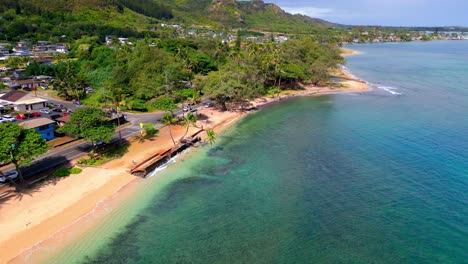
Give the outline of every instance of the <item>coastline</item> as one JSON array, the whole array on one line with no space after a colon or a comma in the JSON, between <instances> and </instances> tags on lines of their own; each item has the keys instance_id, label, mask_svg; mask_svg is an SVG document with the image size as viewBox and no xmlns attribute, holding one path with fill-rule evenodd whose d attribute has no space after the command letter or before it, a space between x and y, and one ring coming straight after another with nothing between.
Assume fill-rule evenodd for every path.
<instances>
[{"instance_id":1,"label":"coastline","mask_svg":"<svg viewBox=\"0 0 468 264\"><path fill-rule=\"evenodd\" d=\"M106 200L134 182L145 180L131 175L127 172L132 166L132 160L142 160L156 152L172 146L168 128L164 127L160 131L158 136L143 143L132 142L126 154L121 158L109 162L97 168L85 168L81 174L76 175L61 179L48 181L33 189L28 193L20 197L12 197L6 202L2 200L0 207L0 232L4 234L0 240L0 263L6 263L22 257L25 252L44 241L54 239L54 235L71 226L82 217L92 212L100 202ZM369 90L367 84L342 70L337 70L333 78L340 78L339 87L328 86L322 87L303 85L303 90L282 92L279 97L264 97L256 99L250 102L252 107L263 108L271 104L281 102L287 99L302 96L317 96L329 94L343 93L364 92ZM207 120L198 121L197 125L209 129L213 129L219 134L249 113L232 111L221 112L211 108L203 108L199 112L207 117ZM185 132L185 128L177 126L172 128L173 137L177 139Z\"/></svg>"}]
</instances>

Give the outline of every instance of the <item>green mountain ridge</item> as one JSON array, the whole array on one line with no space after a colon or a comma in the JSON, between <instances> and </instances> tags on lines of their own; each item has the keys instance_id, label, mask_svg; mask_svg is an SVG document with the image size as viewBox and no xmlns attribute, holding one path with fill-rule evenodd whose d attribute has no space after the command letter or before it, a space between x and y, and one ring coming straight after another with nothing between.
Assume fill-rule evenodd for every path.
<instances>
[{"instance_id":1,"label":"green mountain ridge","mask_svg":"<svg viewBox=\"0 0 468 264\"><path fill-rule=\"evenodd\" d=\"M274 4L266 3L260 0L248 1L222 0L2 0L0 4L0 39L13 40L20 37L49 39L49 37L67 35L73 40L85 35L96 35L101 38L105 35L117 35L129 37L140 37L154 34L155 25L163 21L175 24L181 24L188 27L196 26L207 27L215 29L234 29L238 28L254 30L290 33L309 33L335 26L335 24L301 15L290 15Z\"/></svg>"},{"instance_id":2,"label":"green mountain ridge","mask_svg":"<svg viewBox=\"0 0 468 264\"><path fill-rule=\"evenodd\" d=\"M337 25L320 19L311 18L301 15L293 15L286 12L276 5L259 0L247 1L223 0L198 0L194 1L178 0L171 0L169 1L160 1L172 7L175 16L175 20L198 24L206 23L216 27L239 28L297 33L306 32L317 27L333 27Z\"/></svg>"}]
</instances>

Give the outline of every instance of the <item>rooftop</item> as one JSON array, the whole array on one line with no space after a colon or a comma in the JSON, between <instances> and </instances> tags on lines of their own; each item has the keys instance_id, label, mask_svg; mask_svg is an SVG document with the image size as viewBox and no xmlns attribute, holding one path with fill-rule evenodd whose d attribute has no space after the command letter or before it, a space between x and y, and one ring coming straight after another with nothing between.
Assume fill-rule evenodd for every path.
<instances>
[{"instance_id":1,"label":"rooftop","mask_svg":"<svg viewBox=\"0 0 468 264\"><path fill-rule=\"evenodd\" d=\"M27 129L30 129L38 127L45 125L56 123L52 120L47 118L38 118L36 119L30 120L19 123L19 125L20 125Z\"/></svg>"},{"instance_id":2,"label":"rooftop","mask_svg":"<svg viewBox=\"0 0 468 264\"><path fill-rule=\"evenodd\" d=\"M14 91L16 90L11 90L6 93L1 95L0 98L2 100L11 102L15 102L19 100L28 94L24 92Z\"/></svg>"}]
</instances>

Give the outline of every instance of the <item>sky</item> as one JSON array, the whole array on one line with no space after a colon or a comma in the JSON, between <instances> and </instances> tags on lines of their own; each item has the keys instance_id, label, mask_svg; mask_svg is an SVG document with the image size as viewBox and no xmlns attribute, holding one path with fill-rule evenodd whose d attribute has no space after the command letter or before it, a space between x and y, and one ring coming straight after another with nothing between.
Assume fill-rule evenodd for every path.
<instances>
[{"instance_id":1,"label":"sky","mask_svg":"<svg viewBox=\"0 0 468 264\"><path fill-rule=\"evenodd\" d=\"M311 17L324 19L332 22L349 25L370 25L393 26L468 26L468 0L265 0L265 2L276 4L286 11L293 14L300 13Z\"/></svg>"}]
</instances>

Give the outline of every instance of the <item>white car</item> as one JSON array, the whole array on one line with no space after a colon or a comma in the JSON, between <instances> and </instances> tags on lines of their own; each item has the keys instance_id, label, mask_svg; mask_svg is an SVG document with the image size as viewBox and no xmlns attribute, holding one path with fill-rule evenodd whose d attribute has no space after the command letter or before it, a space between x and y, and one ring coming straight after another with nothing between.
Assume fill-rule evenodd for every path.
<instances>
[{"instance_id":1,"label":"white car","mask_svg":"<svg viewBox=\"0 0 468 264\"><path fill-rule=\"evenodd\" d=\"M10 122L15 122L16 120L13 116L9 115L4 115L3 114L2 119Z\"/></svg>"},{"instance_id":2,"label":"white car","mask_svg":"<svg viewBox=\"0 0 468 264\"><path fill-rule=\"evenodd\" d=\"M50 110L46 109L41 109L40 112L45 114L49 114L52 112Z\"/></svg>"},{"instance_id":3,"label":"white car","mask_svg":"<svg viewBox=\"0 0 468 264\"><path fill-rule=\"evenodd\" d=\"M0 183L4 183L8 180L6 179L14 179L18 177L18 172L16 171L10 171L3 174L5 175L1 176L0 177Z\"/></svg>"},{"instance_id":4,"label":"white car","mask_svg":"<svg viewBox=\"0 0 468 264\"><path fill-rule=\"evenodd\" d=\"M9 122L1 117L0 118L0 123L4 123Z\"/></svg>"}]
</instances>

